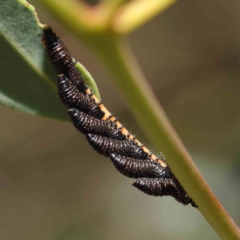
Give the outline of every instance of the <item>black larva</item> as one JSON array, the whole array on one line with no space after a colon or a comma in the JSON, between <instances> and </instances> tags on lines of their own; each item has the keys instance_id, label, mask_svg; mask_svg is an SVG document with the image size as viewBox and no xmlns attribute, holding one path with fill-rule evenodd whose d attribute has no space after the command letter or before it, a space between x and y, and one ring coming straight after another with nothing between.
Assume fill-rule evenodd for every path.
<instances>
[{"instance_id":1,"label":"black larva","mask_svg":"<svg viewBox=\"0 0 240 240\"><path fill-rule=\"evenodd\" d=\"M170 178L171 175L169 169L165 167L163 167L156 161L150 159L144 161L132 158L130 158L113 153L114 154L110 154L110 158L112 161L117 170L124 175L131 178Z\"/></svg>"},{"instance_id":2,"label":"black larva","mask_svg":"<svg viewBox=\"0 0 240 240\"><path fill-rule=\"evenodd\" d=\"M89 90L80 73L76 68L71 56L65 45L48 25L43 32L43 41L50 59L58 74L58 87L59 97L69 110L69 114L75 127L81 132L86 135L87 139L92 147L100 154L110 157L117 170L124 175L133 178L142 178L134 182L133 186L150 195L157 196L172 196L178 201L184 204L191 204L196 207L195 203L191 199L168 167L150 159L153 153L148 153L143 150L143 145L139 145L135 142L136 136L131 137L134 140L129 140L130 132L128 132L126 136L121 132L122 126L117 127L116 123L117 119L111 114L108 119L102 120L106 112L101 110L102 102L96 103L93 95L93 91ZM163 154L158 159L164 160Z\"/></svg>"},{"instance_id":3,"label":"black larva","mask_svg":"<svg viewBox=\"0 0 240 240\"><path fill-rule=\"evenodd\" d=\"M134 186L143 192L149 195L156 196L171 196L175 198L176 200L185 205L190 204L188 203L192 204L192 206L196 207L195 203L192 200L188 195L183 189L179 187L173 179L157 178L151 178L149 179L141 179L137 180L133 183L133 187Z\"/></svg>"},{"instance_id":4,"label":"black larva","mask_svg":"<svg viewBox=\"0 0 240 240\"><path fill-rule=\"evenodd\" d=\"M104 121L97 119L77 110L78 109L69 109L68 111L74 125L76 129L80 131L81 133L86 134L90 133L99 135L107 137L113 139L122 140L126 140L126 136L122 134L121 129L117 128L116 124L112 122L109 120Z\"/></svg>"},{"instance_id":5,"label":"black larva","mask_svg":"<svg viewBox=\"0 0 240 240\"><path fill-rule=\"evenodd\" d=\"M90 144L98 153L108 157L111 153L114 153L129 157L136 158L142 160L144 160L148 158L148 154L134 142L130 140L125 140L121 141L104 137L97 135L92 134L88 134L87 136L87 140L88 140Z\"/></svg>"},{"instance_id":6,"label":"black larva","mask_svg":"<svg viewBox=\"0 0 240 240\"><path fill-rule=\"evenodd\" d=\"M184 204L192 203L192 206L196 207L195 204L182 187L171 171L168 167L162 167L158 162L151 160L152 159L143 161L118 155L114 153L109 156L118 171L124 175L131 178L146 178L142 179L136 181L133 185L145 193L155 196L159 196L170 195L175 197L176 199Z\"/></svg>"},{"instance_id":7,"label":"black larva","mask_svg":"<svg viewBox=\"0 0 240 240\"><path fill-rule=\"evenodd\" d=\"M84 82L83 78L79 72L76 68L72 60L70 53L67 48L61 40L52 30L48 25L43 31L43 38L42 40L45 46L50 59L58 74L63 74L76 86L79 91L83 91L87 89L87 87Z\"/></svg>"},{"instance_id":8,"label":"black larva","mask_svg":"<svg viewBox=\"0 0 240 240\"><path fill-rule=\"evenodd\" d=\"M78 91L76 87L71 83L65 75L58 75L58 90L59 96L62 102L63 103L69 108L73 108L77 109L94 117L100 119L104 116L104 112L103 111L102 112L100 107L91 96L90 97L87 93Z\"/></svg>"}]
</instances>

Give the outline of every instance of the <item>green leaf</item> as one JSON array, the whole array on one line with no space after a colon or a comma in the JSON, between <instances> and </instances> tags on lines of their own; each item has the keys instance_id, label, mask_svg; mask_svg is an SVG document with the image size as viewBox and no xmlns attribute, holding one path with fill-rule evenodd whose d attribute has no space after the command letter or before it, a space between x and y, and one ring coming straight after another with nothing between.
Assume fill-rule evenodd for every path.
<instances>
[{"instance_id":1,"label":"green leaf","mask_svg":"<svg viewBox=\"0 0 240 240\"><path fill-rule=\"evenodd\" d=\"M0 104L23 112L66 121L70 121L66 109L60 101L57 93L56 80L57 75L50 62L41 41L43 32L43 25L39 23L34 7L33 7L24 0L0 0L0 63L1 67L0 76ZM86 71L84 67L79 67L80 64L76 64L86 79L86 81L95 92L96 96L99 97L97 87L90 74Z\"/></svg>"},{"instance_id":2,"label":"green leaf","mask_svg":"<svg viewBox=\"0 0 240 240\"><path fill-rule=\"evenodd\" d=\"M90 88L90 89L94 91L94 95L99 99L97 100L101 100L100 94L97 86L92 76L88 71L81 63L77 62L76 67L83 77L85 82L87 83Z\"/></svg>"}]
</instances>

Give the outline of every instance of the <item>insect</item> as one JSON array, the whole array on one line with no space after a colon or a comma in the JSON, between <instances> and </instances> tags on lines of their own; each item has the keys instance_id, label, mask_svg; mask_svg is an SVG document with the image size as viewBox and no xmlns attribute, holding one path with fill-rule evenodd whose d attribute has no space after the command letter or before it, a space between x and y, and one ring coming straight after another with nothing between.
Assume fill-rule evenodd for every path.
<instances>
[{"instance_id":1,"label":"insect","mask_svg":"<svg viewBox=\"0 0 240 240\"><path fill-rule=\"evenodd\" d=\"M102 111L101 110L100 106L92 99L90 95L89 95L84 92L80 92L69 80L65 75L61 74L62 75L58 75L58 88L59 96L63 104L64 104L69 108L75 108L81 111L97 118L100 119L104 116L104 112Z\"/></svg>"},{"instance_id":2,"label":"insect","mask_svg":"<svg viewBox=\"0 0 240 240\"><path fill-rule=\"evenodd\" d=\"M126 140L126 136L122 134L121 130L112 122L110 120L102 121L80 111L74 108L72 108L68 110L68 112L76 129L80 131L81 133L86 134L91 133L106 137L113 139L122 140Z\"/></svg>"},{"instance_id":3,"label":"insect","mask_svg":"<svg viewBox=\"0 0 240 240\"><path fill-rule=\"evenodd\" d=\"M121 155L135 158L144 160L148 158L148 153L144 152L142 148L137 145L136 143L129 139L121 141L114 139L103 137L99 135L91 134L87 134L86 137L92 147L99 153L103 155L108 157L111 153L117 153Z\"/></svg>"},{"instance_id":4,"label":"insect","mask_svg":"<svg viewBox=\"0 0 240 240\"><path fill-rule=\"evenodd\" d=\"M61 40L53 31L50 26L46 26L43 33L43 37L42 41L46 48L49 57L58 74L64 74L74 85L80 91L84 91L88 88L84 81L82 76L80 75L73 62L72 59L71 55L67 48Z\"/></svg>"},{"instance_id":5,"label":"insect","mask_svg":"<svg viewBox=\"0 0 240 240\"><path fill-rule=\"evenodd\" d=\"M139 179L134 182L133 185L135 187L147 194L154 196L171 196L181 203L186 205L187 204L191 203L193 207L197 207L195 204L185 191L180 184L173 179L159 178L148 178L146 179Z\"/></svg>"},{"instance_id":6,"label":"insect","mask_svg":"<svg viewBox=\"0 0 240 240\"><path fill-rule=\"evenodd\" d=\"M91 91L85 83L84 79L78 70L76 69L75 64L72 60L71 55L67 48L58 36L52 30L50 26L45 26L43 33L43 37L42 41L46 48L50 60L58 73L58 94L63 104L68 108L68 112L75 128L86 136L88 141L96 152L110 158L112 162L118 171L125 176L137 179L133 184L133 186L145 193L154 196L172 196L178 201L185 205L190 204L196 208L196 205L183 188L170 169L165 162L163 155L158 157L151 152L142 144L138 140L135 135L133 135L119 122L117 118L108 111L102 103L94 95L93 91Z\"/></svg>"},{"instance_id":7,"label":"insect","mask_svg":"<svg viewBox=\"0 0 240 240\"><path fill-rule=\"evenodd\" d=\"M156 161L149 159L148 159L144 161L137 159L127 157L115 153L111 154L110 153L110 158L112 161L117 170L122 174L128 177L133 178L170 178L170 172L168 168L167 167L163 167Z\"/></svg>"}]
</instances>

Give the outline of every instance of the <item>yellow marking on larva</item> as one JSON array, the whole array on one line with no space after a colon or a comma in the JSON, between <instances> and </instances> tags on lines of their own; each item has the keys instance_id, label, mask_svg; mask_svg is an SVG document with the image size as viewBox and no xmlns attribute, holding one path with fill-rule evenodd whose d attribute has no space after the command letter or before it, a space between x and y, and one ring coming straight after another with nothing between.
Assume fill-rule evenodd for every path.
<instances>
[{"instance_id":1,"label":"yellow marking on larva","mask_svg":"<svg viewBox=\"0 0 240 240\"><path fill-rule=\"evenodd\" d=\"M103 118L100 120L107 120L111 114L103 104L101 104L100 107L101 109L105 114ZM151 155L151 159L156 160L160 163L162 167L166 167L168 165L165 162L160 159L157 160L157 156L153 154ZM121 130L122 134L123 133L126 137L128 133L129 132L124 126ZM150 154L150 150L144 146L143 145L142 149L149 154ZM101 102L96 98L96 96L94 94L91 96L95 101L97 103ZM119 128L123 125L118 121L115 122L118 128ZM141 142L139 140L135 139L133 140L139 145L141 145ZM91 93L91 90L89 88L85 91L89 94ZM133 135L131 133L129 137L129 139L133 139ZM112 121L116 119L114 116L109 119Z\"/></svg>"}]
</instances>

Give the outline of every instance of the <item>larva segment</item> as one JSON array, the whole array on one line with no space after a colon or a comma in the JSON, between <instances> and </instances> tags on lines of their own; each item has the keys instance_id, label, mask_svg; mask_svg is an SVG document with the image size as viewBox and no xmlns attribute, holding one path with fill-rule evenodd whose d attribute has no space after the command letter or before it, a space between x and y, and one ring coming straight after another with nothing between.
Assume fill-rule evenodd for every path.
<instances>
[{"instance_id":1,"label":"larva segment","mask_svg":"<svg viewBox=\"0 0 240 240\"><path fill-rule=\"evenodd\" d=\"M65 75L61 74L62 75L58 75L58 90L59 96L63 104L64 104L69 108L74 108L96 118L101 119L104 115L104 113L99 106L91 96L90 96L84 92L79 92L77 88L71 83Z\"/></svg>"},{"instance_id":2,"label":"larva segment","mask_svg":"<svg viewBox=\"0 0 240 240\"><path fill-rule=\"evenodd\" d=\"M110 154L113 153L119 154L125 156L135 158L142 160L146 160L148 158L148 154L145 152L137 144L130 140L125 140L121 141L104 137L97 135L91 134L87 134L86 136L89 143L94 149L96 151L100 154L109 157Z\"/></svg>"},{"instance_id":3,"label":"larva segment","mask_svg":"<svg viewBox=\"0 0 240 240\"><path fill-rule=\"evenodd\" d=\"M133 178L170 178L170 173L168 168L164 167L163 167L157 162L153 160L146 160L144 161L132 158L127 157L113 153L114 154L110 154L110 158L117 170L122 174L128 177Z\"/></svg>"},{"instance_id":4,"label":"larva segment","mask_svg":"<svg viewBox=\"0 0 240 240\"><path fill-rule=\"evenodd\" d=\"M137 180L133 183L133 186L145 193L152 196L171 196L175 198L176 200L185 205L190 204L192 204L193 207L197 207L195 204L182 187L176 182L172 179L160 178L149 178L145 179L141 179Z\"/></svg>"},{"instance_id":5,"label":"larva segment","mask_svg":"<svg viewBox=\"0 0 240 240\"><path fill-rule=\"evenodd\" d=\"M51 62L55 68L58 74L64 74L76 87L79 91L83 91L87 89L87 87L82 76L76 68L72 60L71 54L67 48L61 40L52 30L50 26L46 26L43 31L43 37L42 41L45 46Z\"/></svg>"},{"instance_id":6,"label":"larva segment","mask_svg":"<svg viewBox=\"0 0 240 240\"><path fill-rule=\"evenodd\" d=\"M115 124L110 121L103 121L90 116L76 109L73 108L68 110L68 112L76 129L80 131L81 133L86 134L90 133L95 134L106 137L119 140L126 140L125 134L124 136L121 131Z\"/></svg>"}]
</instances>

